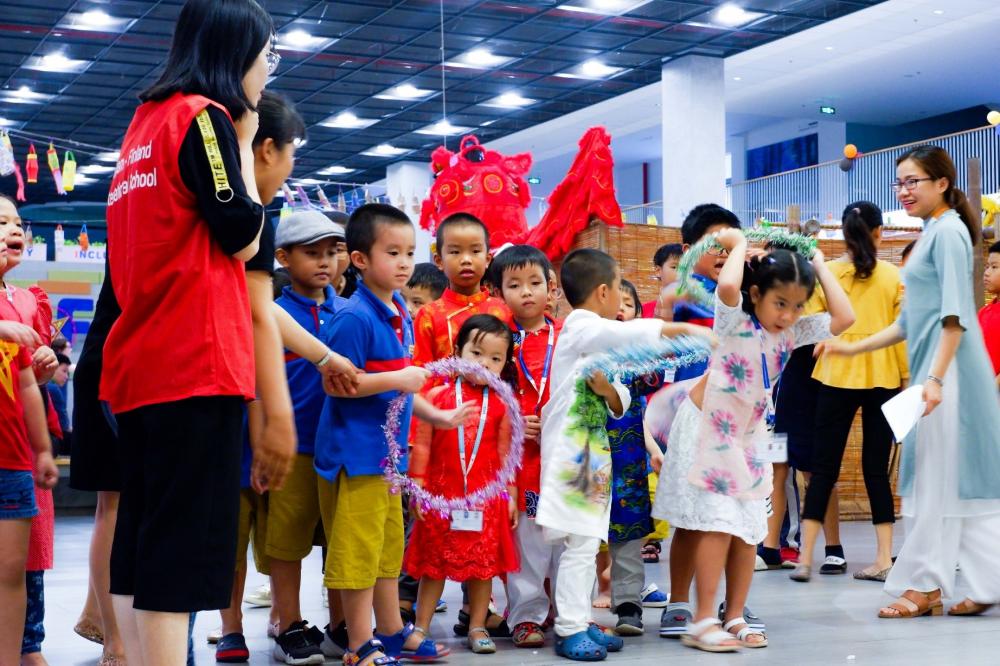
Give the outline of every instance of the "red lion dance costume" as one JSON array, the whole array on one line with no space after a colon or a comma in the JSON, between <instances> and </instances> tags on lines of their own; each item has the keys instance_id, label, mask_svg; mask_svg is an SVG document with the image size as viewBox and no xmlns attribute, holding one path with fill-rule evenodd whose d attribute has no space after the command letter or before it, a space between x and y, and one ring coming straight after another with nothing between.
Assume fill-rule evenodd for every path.
<instances>
[{"instance_id":1,"label":"red lion dance costume","mask_svg":"<svg viewBox=\"0 0 1000 666\"><path fill-rule=\"evenodd\" d=\"M524 211L531 202L530 188L524 178L532 164L531 155L527 153L511 156L505 156L496 151L482 147L476 136L463 136L458 153L441 146L432 153L431 167L436 176L428 197L423 201L420 223L422 227L433 233L439 223L451 215L460 212L468 213L482 220L489 230L491 245L496 248L506 243L519 243L528 234Z\"/></svg>"},{"instance_id":2,"label":"red lion dance costume","mask_svg":"<svg viewBox=\"0 0 1000 666\"><path fill-rule=\"evenodd\" d=\"M530 191L523 177L531 167L530 153L508 157L482 147L474 136L463 137L458 154L439 146L432 155L432 167L437 179L422 207L421 226L433 232L441 221L454 213L467 212L482 220L489 230L492 247L498 247L506 243L525 243L540 248L552 261L558 261L571 249L577 235L596 219L610 226L622 226L622 214L615 195L610 137L603 127L593 127L579 140L579 151L567 175L548 198L548 209L538 225L528 231L523 210L530 204Z\"/></svg>"}]
</instances>

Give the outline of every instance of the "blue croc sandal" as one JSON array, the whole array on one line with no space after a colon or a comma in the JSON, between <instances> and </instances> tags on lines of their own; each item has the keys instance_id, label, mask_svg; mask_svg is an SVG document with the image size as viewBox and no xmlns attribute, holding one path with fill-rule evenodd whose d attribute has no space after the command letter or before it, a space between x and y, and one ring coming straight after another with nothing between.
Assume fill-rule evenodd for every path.
<instances>
[{"instance_id":1,"label":"blue croc sandal","mask_svg":"<svg viewBox=\"0 0 1000 666\"><path fill-rule=\"evenodd\" d=\"M385 655L387 651L381 642L376 639L372 639L360 647L357 652L352 652L348 651L343 658L343 662L345 666L355 666L364 661L376 653L382 653L384 656L376 657L367 663L366 666L400 666L400 662L396 657Z\"/></svg>"},{"instance_id":2,"label":"blue croc sandal","mask_svg":"<svg viewBox=\"0 0 1000 666\"><path fill-rule=\"evenodd\" d=\"M591 635L591 630L579 632L568 637L558 637L555 643L555 652L559 656L578 661L600 661L606 659L608 652L604 645L594 641Z\"/></svg>"},{"instance_id":3,"label":"blue croc sandal","mask_svg":"<svg viewBox=\"0 0 1000 666\"><path fill-rule=\"evenodd\" d=\"M450 654L450 649L429 639L424 638L415 650L403 648L410 635L416 633L422 636L426 635L426 631L411 624L407 624L401 631L389 636L375 634L377 639L385 646L386 653L404 662L424 663L437 661Z\"/></svg>"},{"instance_id":4,"label":"blue croc sandal","mask_svg":"<svg viewBox=\"0 0 1000 666\"><path fill-rule=\"evenodd\" d=\"M620 651L624 648L624 643L623 639L617 636L606 633L598 624L591 623L588 628L587 633L591 640L605 648L607 652L615 652Z\"/></svg>"}]
</instances>

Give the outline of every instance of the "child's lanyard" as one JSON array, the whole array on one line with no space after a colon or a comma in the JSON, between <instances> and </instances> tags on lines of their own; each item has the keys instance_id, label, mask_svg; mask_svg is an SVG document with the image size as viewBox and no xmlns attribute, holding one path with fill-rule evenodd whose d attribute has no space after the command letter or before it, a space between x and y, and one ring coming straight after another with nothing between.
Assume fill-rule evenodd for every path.
<instances>
[{"instance_id":1,"label":"child's lanyard","mask_svg":"<svg viewBox=\"0 0 1000 666\"><path fill-rule=\"evenodd\" d=\"M765 417L768 429L773 429L775 425L775 407L772 394L766 355L766 342L763 329L756 317L751 314L751 320L759 335L761 346L762 374L767 403L767 409Z\"/></svg>"},{"instance_id":2,"label":"child's lanyard","mask_svg":"<svg viewBox=\"0 0 1000 666\"><path fill-rule=\"evenodd\" d=\"M546 317L544 318L549 328L547 345L540 382L536 385L534 379L523 358L523 348L527 334L521 325L515 321L515 325L519 333L520 341L518 356L519 365L526 379L537 394L536 406L534 412L538 414L551 371L551 363L554 347L554 334L555 326L553 321Z\"/></svg>"},{"instance_id":3,"label":"child's lanyard","mask_svg":"<svg viewBox=\"0 0 1000 666\"><path fill-rule=\"evenodd\" d=\"M488 412L488 400L489 388L484 386L481 412L477 431L470 459L466 465L464 424L460 423L457 428L458 432L458 449L463 479L464 496L468 496L468 475L476 460L483 435ZM456 406L462 403L461 380L459 376L455 381L456 393Z\"/></svg>"}]
</instances>

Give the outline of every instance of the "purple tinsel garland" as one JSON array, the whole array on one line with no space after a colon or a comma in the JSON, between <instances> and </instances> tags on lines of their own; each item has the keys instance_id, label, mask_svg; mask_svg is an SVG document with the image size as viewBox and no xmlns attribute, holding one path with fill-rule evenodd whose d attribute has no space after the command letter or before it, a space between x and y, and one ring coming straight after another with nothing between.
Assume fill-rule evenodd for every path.
<instances>
[{"instance_id":1,"label":"purple tinsel garland","mask_svg":"<svg viewBox=\"0 0 1000 666\"><path fill-rule=\"evenodd\" d=\"M511 426L511 439L509 452L496 478L488 484L464 497L448 498L430 493L415 483L413 479L398 470L403 454L397 439L400 428L400 418L410 394L401 394L390 402L383 427L389 452L383 462L385 479L389 482L393 493L404 492L419 505L423 513L435 512L446 519L453 510L466 511L481 508L487 503L498 498L509 500L508 486L513 485L523 456L524 423L519 402L510 386L500 378L476 363L456 358L446 358L429 364L424 367L436 377L449 377L460 375L486 385L497 394L506 409Z\"/></svg>"}]
</instances>

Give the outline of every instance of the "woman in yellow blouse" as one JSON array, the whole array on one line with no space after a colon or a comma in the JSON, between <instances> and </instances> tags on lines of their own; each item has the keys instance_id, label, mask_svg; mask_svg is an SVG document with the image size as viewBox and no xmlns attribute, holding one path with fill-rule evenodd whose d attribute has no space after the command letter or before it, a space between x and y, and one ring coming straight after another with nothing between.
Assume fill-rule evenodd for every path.
<instances>
[{"instance_id":1,"label":"woman in yellow blouse","mask_svg":"<svg viewBox=\"0 0 1000 666\"><path fill-rule=\"evenodd\" d=\"M898 392L908 377L905 347L901 344L852 357L826 355L818 359L813 375L821 384L817 399L812 475L806 494L803 516L803 546L799 564L791 575L793 580L805 582L811 578L814 547L832 491L838 479L848 436L857 411L861 407L863 432L862 470L877 536L877 554L874 564L856 573L854 578L883 581L892 565L892 532L895 516L888 467L894 438L880 407ZM902 284L899 270L892 264L877 259L877 249L881 240L882 211L872 203L858 202L846 207L841 221L848 255L828 264L849 298L856 314L855 324L842 334L842 340L853 342L866 338L893 323L899 316L902 298ZM828 555L821 573L846 573L846 562L842 552Z\"/></svg>"}]
</instances>

